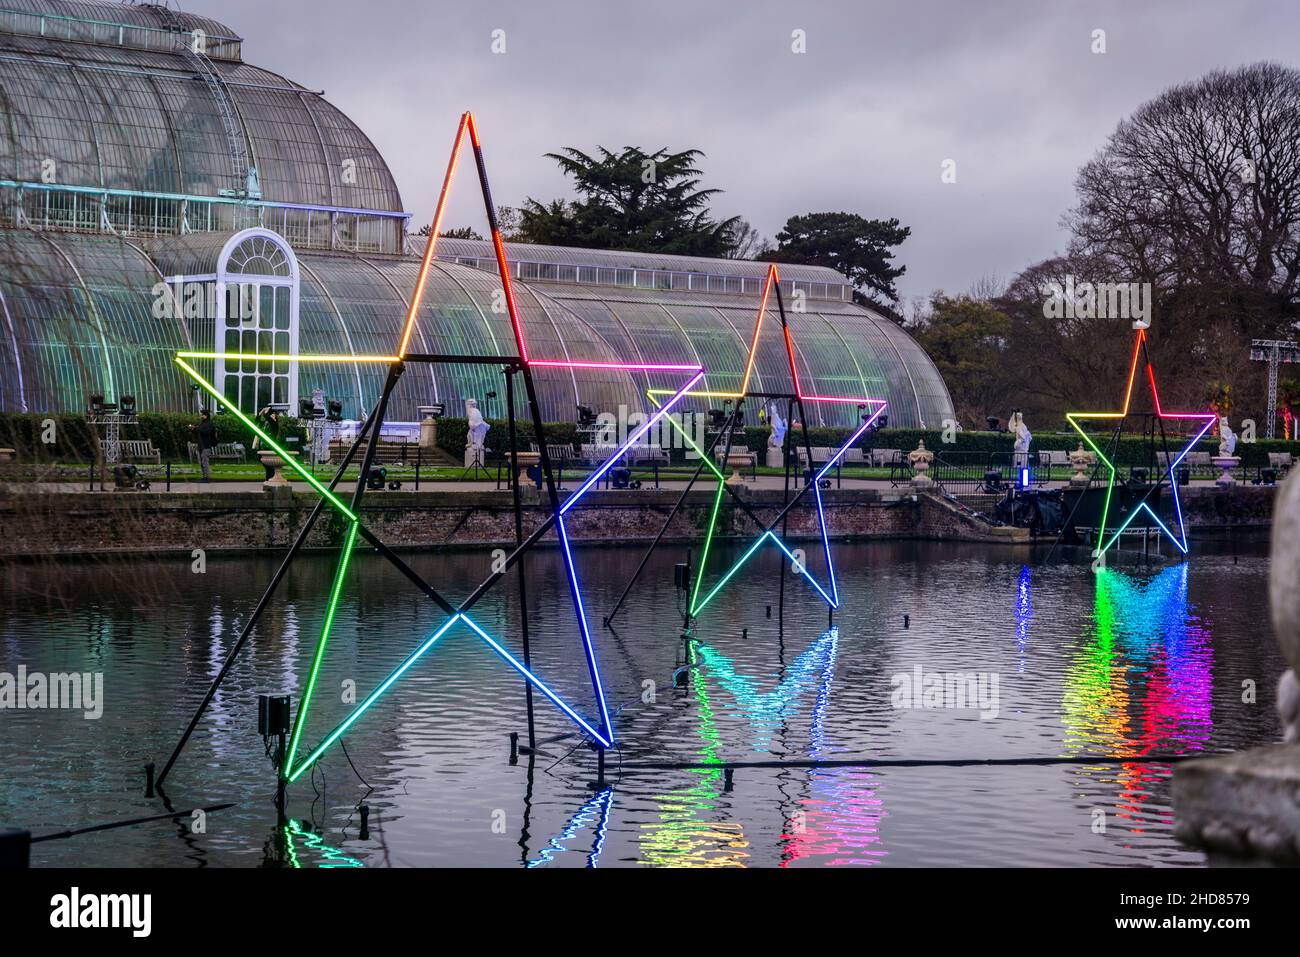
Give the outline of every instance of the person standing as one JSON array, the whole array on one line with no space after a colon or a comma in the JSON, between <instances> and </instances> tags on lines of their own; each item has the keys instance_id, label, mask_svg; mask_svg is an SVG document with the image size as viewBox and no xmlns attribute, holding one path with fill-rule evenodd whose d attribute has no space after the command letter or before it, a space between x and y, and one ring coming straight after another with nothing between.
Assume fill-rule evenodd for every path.
<instances>
[{"instance_id":1,"label":"person standing","mask_svg":"<svg viewBox=\"0 0 1300 957\"><path fill-rule=\"evenodd\" d=\"M201 482L208 483L211 479L210 467L212 451L217 446L218 440L216 427L212 420L210 412L206 409L201 411L199 422L195 428L201 472Z\"/></svg>"},{"instance_id":2,"label":"person standing","mask_svg":"<svg viewBox=\"0 0 1300 957\"><path fill-rule=\"evenodd\" d=\"M278 444L282 438L282 425L278 409L269 405L259 410L257 416L258 422L262 429L272 441ZM275 475L275 467L262 462L266 480L270 480ZM257 450L261 444L260 440L254 442L254 449Z\"/></svg>"}]
</instances>

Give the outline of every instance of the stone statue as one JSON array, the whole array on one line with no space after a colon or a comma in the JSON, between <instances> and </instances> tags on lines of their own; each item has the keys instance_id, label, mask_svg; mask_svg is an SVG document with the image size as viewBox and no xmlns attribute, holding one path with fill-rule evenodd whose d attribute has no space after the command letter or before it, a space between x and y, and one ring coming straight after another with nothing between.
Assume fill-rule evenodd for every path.
<instances>
[{"instance_id":1,"label":"stone statue","mask_svg":"<svg viewBox=\"0 0 1300 957\"><path fill-rule=\"evenodd\" d=\"M1275 635L1283 655L1291 667L1283 673L1278 690L1277 705L1284 732L1284 740L1291 742L1300 741L1300 682L1296 679L1300 670L1300 575L1297 571L1300 560L1300 484L1289 480L1280 486L1275 507L1270 558L1270 592L1272 619Z\"/></svg>"},{"instance_id":2,"label":"stone statue","mask_svg":"<svg viewBox=\"0 0 1300 957\"><path fill-rule=\"evenodd\" d=\"M781 449L784 447L784 442L788 427L774 404L769 411L769 419L771 426L771 431L768 441L769 448Z\"/></svg>"},{"instance_id":3,"label":"stone statue","mask_svg":"<svg viewBox=\"0 0 1300 957\"><path fill-rule=\"evenodd\" d=\"M1220 854L1224 863L1265 863L1293 865L1300 861L1300 804L1295 797L1300 791L1300 666L1300 481L1291 478L1279 485L1274 508L1269 570L1271 616L1274 634L1288 667L1280 677L1275 704L1283 731L1283 742L1199 759L1175 766L1172 789L1176 836L1184 842L1208 850L1212 866Z\"/></svg>"},{"instance_id":4,"label":"stone statue","mask_svg":"<svg viewBox=\"0 0 1300 957\"><path fill-rule=\"evenodd\" d=\"M1224 457L1232 457L1235 453L1235 447L1237 443L1237 436L1230 427L1227 416L1222 416L1219 421L1220 442L1219 447L1219 456Z\"/></svg>"},{"instance_id":5,"label":"stone statue","mask_svg":"<svg viewBox=\"0 0 1300 957\"><path fill-rule=\"evenodd\" d=\"M468 427L468 445L466 451L466 467L477 465L481 467L484 462L483 454L484 450L484 443L489 430L489 426L478 407L477 399L466 399Z\"/></svg>"},{"instance_id":6,"label":"stone statue","mask_svg":"<svg viewBox=\"0 0 1300 957\"><path fill-rule=\"evenodd\" d=\"M1017 409L1012 415L1008 424L1008 428L1015 436L1013 451L1014 455L1014 462L1017 467L1023 467L1028 465L1028 458L1032 439L1032 435L1025 424L1023 414Z\"/></svg>"}]
</instances>

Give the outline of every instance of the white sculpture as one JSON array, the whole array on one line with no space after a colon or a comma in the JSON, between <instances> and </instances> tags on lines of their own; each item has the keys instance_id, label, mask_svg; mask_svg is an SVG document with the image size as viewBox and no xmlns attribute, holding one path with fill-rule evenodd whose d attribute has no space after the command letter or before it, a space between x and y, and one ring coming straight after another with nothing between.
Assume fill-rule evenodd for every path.
<instances>
[{"instance_id":1,"label":"white sculpture","mask_svg":"<svg viewBox=\"0 0 1300 957\"><path fill-rule=\"evenodd\" d=\"M1014 448L1014 461L1017 467L1023 467L1028 465L1028 457L1032 440L1032 435L1025 424L1023 414L1017 409L1012 415L1008 424L1009 431L1013 432L1015 436Z\"/></svg>"},{"instance_id":2,"label":"white sculpture","mask_svg":"<svg viewBox=\"0 0 1300 957\"><path fill-rule=\"evenodd\" d=\"M1229 457L1235 455L1235 447L1237 443L1237 436L1230 427L1227 416L1221 416L1219 422L1220 441L1219 446L1219 456L1224 457Z\"/></svg>"},{"instance_id":3,"label":"white sculpture","mask_svg":"<svg viewBox=\"0 0 1300 957\"><path fill-rule=\"evenodd\" d=\"M788 427L774 404L771 408L768 415L771 426L771 431L768 441L769 447L779 449L784 448L784 441Z\"/></svg>"},{"instance_id":4,"label":"white sculpture","mask_svg":"<svg viewBox=\"0 0 1300 957\"><path fill-rule=\"evenodd\" d=\"M469 443L466 450L466 467L477 466L481 467L484 462L483 454L484 450L484 443L489 430L489 426L478 407L477 399L466 399Z\"/></svg>"}]
</instances>

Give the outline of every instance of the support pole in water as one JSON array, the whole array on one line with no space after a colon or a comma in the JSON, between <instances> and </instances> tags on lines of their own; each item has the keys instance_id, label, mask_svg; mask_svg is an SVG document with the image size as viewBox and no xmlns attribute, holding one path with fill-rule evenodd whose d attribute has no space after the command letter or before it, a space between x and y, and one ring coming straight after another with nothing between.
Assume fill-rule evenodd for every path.
<instances>
[{"instance_id":1,"label":"support pole in water","mask_svg":"<svg viewBox=\"0 0 1300 957\"><path fill-rule=\"evenodd\" d=\"M149 762L144 767L146 782L145 797L150 798L154 797L155 785L155 766L154 762Z\"/></svg>"}]
</instances>

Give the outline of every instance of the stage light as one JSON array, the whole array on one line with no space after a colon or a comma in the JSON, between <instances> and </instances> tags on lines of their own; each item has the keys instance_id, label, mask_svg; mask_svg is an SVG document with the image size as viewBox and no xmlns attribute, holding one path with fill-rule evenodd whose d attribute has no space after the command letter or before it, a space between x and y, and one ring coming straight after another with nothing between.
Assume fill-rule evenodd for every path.
<instances>
[{"instance_id":1,"label":"stage light","mask_svg":"<svg viewBox=\"0 0 1300 957\"><path fill-rule=\"evenodd\" d=\"M327 402L328 411L326 417L330 421L337 422L343 420L343 407L341 401L332 399Z\"/></svg>"},{"instance_id":2,"label":"stage light","mask_svg":"<svg viewBox=\"0 0 1300 957\"><path fill-rule=\"evenodd\" d=\"M579 427L587 428L594 427L598 421L598 416L590 407L580 404L576 406L578 413L577 423Z\"/></svg>"},{"instance_id":3,"label":"stage light","mask_svg":"<svg viewBox=\"0 0 1300 957\"><path fill-rule=\"evenodd\" d=\"M119 397L119 412L124 416L133 416L137 413L135 396L127 394Z\"/></svg>"}]
</instances>

